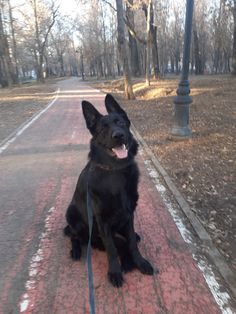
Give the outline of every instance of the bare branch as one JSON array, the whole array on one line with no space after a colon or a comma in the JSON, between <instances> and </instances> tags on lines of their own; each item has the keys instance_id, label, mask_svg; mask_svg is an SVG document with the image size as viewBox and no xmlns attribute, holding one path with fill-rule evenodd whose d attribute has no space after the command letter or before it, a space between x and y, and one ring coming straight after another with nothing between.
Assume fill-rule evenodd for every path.
<instances>
[{"instance_id":1,"label":"bare branch","mask_svg":"<svg viewBox=\"0 0 236 314\"><path fill-rule=\"evenodd\" d=\"M103 2L107 4L116 12L117 12L117 10L110 2L106 0L102 0Z\"/></svg>"},{"instance_id":2,"label":"bare branch","mask_svg":"<svg viewBox=\"0 0 236 314\"><path fill-rule=\"evenodd\" d=\"M58 13L59 6L58 6L54 9L52 6L52 20L49 26L45 36L44 41L42 45L42 51L43 53L47 40L48 36L55 22L57 15L57 11Z\"/></svg>"},{"instance_id":3,"label":"bare branch","mask_svg":"<svg viewBox=\"0 0 236 314\"><path fill-rule=\"evenodd\" d=\"M124 21L131 36L141 43L141 44L146 45L147 43L147 41L139 37L135 31L132 27L127 17L125 18L124 16Z\"/></svg>"},{"instance_id":4,"label":"bare branch","mask_svg":"<svg viewBox=\"0 0 236 314\"><path fill-rule=\"evenodd\" d=\"M146 45L146 41L142 39L137 35L135 31L132 27L128 20L128 18L126 15L126 19L124 16L124 21L131 36L135 38L136 40L145 45ZM113 10L117 12L116 8L114 8L114 7L110 2L106 0L102 0L102 1L110 6ZM134 7L129 4L127 4L131 6L129 7Z\"/></svg>"}]
</instances>

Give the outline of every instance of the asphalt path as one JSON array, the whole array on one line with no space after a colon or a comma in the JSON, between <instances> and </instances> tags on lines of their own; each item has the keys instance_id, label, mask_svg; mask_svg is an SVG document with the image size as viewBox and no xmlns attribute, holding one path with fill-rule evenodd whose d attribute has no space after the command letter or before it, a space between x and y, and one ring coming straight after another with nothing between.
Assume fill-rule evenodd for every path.
<instances>
[{"instance_id":1,"label":"asphalt path","mask_svg":"<svg viewBox=\"0 0 236 314\"><path fill-rule=\"evenodd\" d=\"M99 110L104 112L104 94L75 79L69 79L58 83L59 90L55 99L43 112L5 143L0 149L0 223L0 313L89 313L88 290L85 251L81 261L75 262L69 258L70 242L63 234L62 230L65 225L65 212L73 193L80 172L86 163L90 136L85 126L81 108L81 100L85 99L94 103ZM107 262L105 253L93 250L93 261L96 313L173 313L214 314L222 311L212 294L200 270L183 240L166 207L149 176L144 163L140 157L138 160L142 175L140 187L140 199L135 222L137 230L141 236L140 249L155 267L160 269L160 275L146 276L136 271L124 275L125 283L119 290L111 286L106 277Z\"/></svg>"}]
</instances>

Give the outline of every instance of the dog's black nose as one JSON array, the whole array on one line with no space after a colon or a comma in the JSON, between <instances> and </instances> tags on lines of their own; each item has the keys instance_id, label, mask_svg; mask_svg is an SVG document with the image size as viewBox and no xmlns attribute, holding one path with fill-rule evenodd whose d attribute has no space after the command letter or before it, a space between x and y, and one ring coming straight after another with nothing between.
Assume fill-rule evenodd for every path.
<instances>
[{"instance_id":1,"label":"dog's black nose","mask_svg":"<svg viewBox=\"0 0 236 314\"><path fill-rule=\"evenodd\" d=\"M125 135L123 132L116 130L117 131L113 131L112 134L112 138L117 140L121 140L124 139Z\"/></svg>"}]
</instances>

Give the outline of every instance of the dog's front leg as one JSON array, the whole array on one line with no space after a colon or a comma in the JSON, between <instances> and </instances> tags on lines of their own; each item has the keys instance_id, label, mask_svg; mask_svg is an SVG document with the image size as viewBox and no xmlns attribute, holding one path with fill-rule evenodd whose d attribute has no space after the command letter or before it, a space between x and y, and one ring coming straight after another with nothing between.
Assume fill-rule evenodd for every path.
<instances>
[{"instance_id":1,"label":"dog's front leg","mask_svg":"<svg viewBox=\"0 0 236 314\"><path fill-rule=\"evenodd\" d=\"M141 272L145 274L152 275L154 271L152 265L145 259L144 259L139 250L137 244L136 234L134 230L134 219L133 215L132 215L127 224L125 228L125 235L128 241L130 252L131 256L132 254L133 260L136 266Z\"/></svg>"},{"instance_id":2,"label":"dog's front leg","mask_svg":"<svg viewBox=\"0 0 236 314\"><path fill-rule=\"evenodd\" d=\"M99 232L106 250L108 258L109 269L108 270L108 277L113 286L118 287L122 286L123 280L120 263L119 263L117 250L114 243L109 225L108 224L103 222L100 216L101 215L96 215L97 225L98 223Z\"/></svg>"}]
</instances>

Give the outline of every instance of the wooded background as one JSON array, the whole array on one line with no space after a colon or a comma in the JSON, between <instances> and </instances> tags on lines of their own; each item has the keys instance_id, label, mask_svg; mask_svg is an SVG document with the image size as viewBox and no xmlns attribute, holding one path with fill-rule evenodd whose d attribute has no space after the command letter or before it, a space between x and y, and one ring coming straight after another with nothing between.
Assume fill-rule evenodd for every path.
<instances>
[{"instance_id":1,"label":"wooded background","mask_svg":"<svg viewBox=\"0 0 236 314\"><path fill-rule=\"evenodd\" d=\"M4 87L32 78L42 81L49 76L60 77L73 75L84 76L92 76L100 78L116 77L124 74L127 82L133 77L146 75L147 85L151 76L157 79L169 73L179 73L181 69L183 44L185 10L186 2L170 0L95 0L86 1L78 0L74 3L76 8L71 15L63 11L62 1L52 0L0 0L0 84ZM195 0L190 67L191 73L200 74L229 73L236 75L236 0ZM126 90L128 98L132 98L132 91Z\"/></svg>"}]
</instances>

